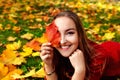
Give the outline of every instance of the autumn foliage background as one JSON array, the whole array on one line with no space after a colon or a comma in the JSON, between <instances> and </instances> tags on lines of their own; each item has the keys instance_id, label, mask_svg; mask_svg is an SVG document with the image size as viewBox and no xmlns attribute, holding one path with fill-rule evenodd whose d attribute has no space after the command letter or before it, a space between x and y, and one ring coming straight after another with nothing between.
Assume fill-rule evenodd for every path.
<instances>
[{"instance_id":1,"label":"autumn foliage background","mask_svg":"<svg viewBox=\"0 0 120 80\"><path fill-rule=\"evenodd\" d=\"M0 80L43 80L44 75L45 76L43 68L43 63L40 58L39 56L40 52L39 53L40 45L43 43L47 41L44 35L43 34L45 31L45 27L49 24L50 24L53 17L54 16L61 11L66 10L71 10L76 13L78 14L82 21L86 31L88 37L92 40L98 43L99 43L110 40L120 42L120 2L105 2L105 0L101 0L90 2L90 0L84 0L84 2L80 2L80 0L51 0L50 1L44 0L0 0Z\"/></svg>"}]
</instances>

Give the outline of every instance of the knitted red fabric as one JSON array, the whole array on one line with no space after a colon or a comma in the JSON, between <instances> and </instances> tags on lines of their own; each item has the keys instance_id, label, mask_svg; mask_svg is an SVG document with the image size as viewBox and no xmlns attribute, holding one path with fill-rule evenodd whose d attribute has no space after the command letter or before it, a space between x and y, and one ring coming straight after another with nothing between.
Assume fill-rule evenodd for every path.
<instances>
[{"instance_id":1,"label":"knitted red fabric","mask_svg":"<svg viewBox=\"0 0 120 80\"><path fill-rule=\"evenodd\" d=\"M111 41L108 41L101 44L101 46L108 52L106 54L108 58L108 59L103 75L106 76L120 76L120 43Z\"/></svg>"},{"instance_id":2,"label":"knitted red fabric","mask_svg":"<svg viewBox=\"0 0 120 80\"><path fill-rule=\"evenodd\" d=\"M101 45L100 47L100 45L93 42L92 41L92 45L90 42L91 46L93 46L93 47L95 50L95 54L92 58L92 60L90 64L90 73L89 80L100 80L100 79L102 76L102 74L104 70L104 68L106 64L107 59L106 50L103 49Z\"/></svg>"}]
</instances>

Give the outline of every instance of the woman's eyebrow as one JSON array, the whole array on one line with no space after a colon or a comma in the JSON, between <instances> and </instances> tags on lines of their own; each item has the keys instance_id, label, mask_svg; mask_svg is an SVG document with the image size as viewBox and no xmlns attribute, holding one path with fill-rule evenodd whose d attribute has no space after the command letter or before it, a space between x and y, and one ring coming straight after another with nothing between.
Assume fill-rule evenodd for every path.
<instances>
[{"instance_id":1,"label":"woman's eyebrow","mask_svg":"<svg viewBox=\"0 0 120 80\"><path fill-rule=\"evenodd\" d=\"M66 30L66 32L70 30L77 30L74 28L70 28Z\"/></svg>"}]
</instances>

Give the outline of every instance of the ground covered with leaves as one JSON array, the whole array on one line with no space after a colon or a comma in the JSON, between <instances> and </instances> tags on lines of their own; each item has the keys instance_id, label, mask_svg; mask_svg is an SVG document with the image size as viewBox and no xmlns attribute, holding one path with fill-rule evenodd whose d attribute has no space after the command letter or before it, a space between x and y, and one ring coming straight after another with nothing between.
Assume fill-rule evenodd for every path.
<instances>
[{"instance_id":1,"label":"ground covered with leaves","mask_svg":"<svg viewBox=\"0 0 120 80\"><path fill-rule=\"evenodd\" d=\"M45 31L45 27L50 23L53 17L54 16L61 11L66 10L71 10L76 13L78 14L82 21L86 31L88 37L92 40L98 43L100 43L109 40L120 42L120 2L115 3L99 2L81 2L78 0L73 0L75 1L70 0L66 1L59 0L55 1L53 0L49 1L43 0L10 0L4 1L6 0L0 0L0 80L14 80L18 79L23 80L42 80L45 75L43 68L43 63L40 58L39 56L39 52L40 46L42 43L46 42L46 40L45 36L42 36Z\"/></svg>"}]
</instances>

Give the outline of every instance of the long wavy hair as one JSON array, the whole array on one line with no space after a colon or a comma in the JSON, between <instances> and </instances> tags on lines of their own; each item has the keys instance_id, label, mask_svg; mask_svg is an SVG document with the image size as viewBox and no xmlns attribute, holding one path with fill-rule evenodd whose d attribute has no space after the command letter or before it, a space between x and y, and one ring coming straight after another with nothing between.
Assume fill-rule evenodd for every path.
<instances>
[{"instance_id":1,"label":"long wavy hair","mask_svg":"<svg viewBox=\"0 0 120 80\"><path fill-rule=\"evenodd\" d=\"M89 67L90 68L89 64L91 60L91 57L93 53L91 48L88 42L88 38L87 37L81 21L79 16L74 13L71 11L64 11L59 13L54 17L54 21L56 18L62 17L64 16L69 18L73 20L76 26L77 31L79 38L78 36L79 42L78 49L80 49L84 54L85 61L86 71L86 75L85 80L87 80L87 79L89 75L90 71ZM74 71L74 69L71 64L69 58L63 57L54 47L54 54L53 63L55 67L56 73L58 77L58 80L71 80L71 76L73 75Z\"/></svg>"}]
</instances>

